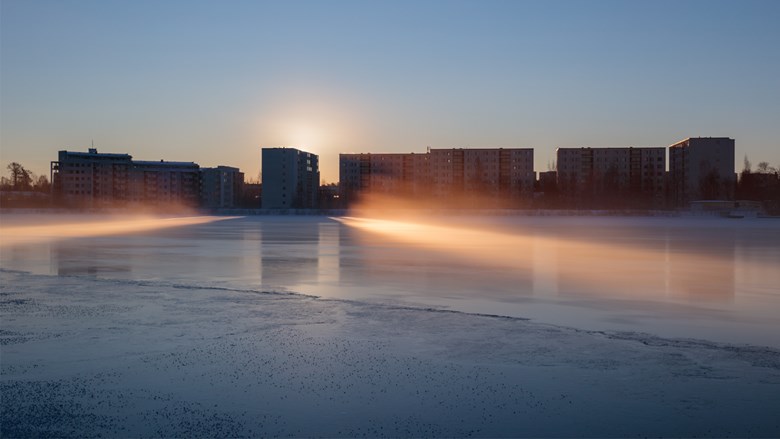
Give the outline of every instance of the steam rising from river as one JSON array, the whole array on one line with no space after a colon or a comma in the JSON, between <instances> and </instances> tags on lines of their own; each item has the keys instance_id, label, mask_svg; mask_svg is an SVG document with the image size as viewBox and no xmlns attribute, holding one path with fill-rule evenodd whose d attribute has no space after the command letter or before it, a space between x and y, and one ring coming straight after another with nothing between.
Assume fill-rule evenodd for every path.
<instances>
[{"instance_id":1,"label":"steam rising from river","mask_svg":"<svg viewBox=\"0 0 780 439\"><path fill-rule=\"evenodd\" d=\"M79 216L72 218L67 222L47 222L32 225L19 223L26 215L21 215L10 220L5 217L0 224L0 247L73 238L91 237L133 233L168 228L202 224L233 218L229 217L202 216L165 218L150 216L111 216L105 217Z\"/></svg>"}]
</instances>

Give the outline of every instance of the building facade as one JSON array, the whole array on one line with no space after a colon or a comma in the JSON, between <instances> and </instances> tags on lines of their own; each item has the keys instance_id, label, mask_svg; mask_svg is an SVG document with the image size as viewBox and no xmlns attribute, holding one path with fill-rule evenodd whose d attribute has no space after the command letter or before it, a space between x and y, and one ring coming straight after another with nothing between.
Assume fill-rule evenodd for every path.
<instances>
[{"instance_id":1,"label":"building facade","mask_svg":"<svg viewBox=\"0 0 780 439\"><path fill-rule=\"evenodd\" d=\"M220 166L213 168L201 168L201 206L208 208L233 208L238 207L241 203L241 199L243 194L244 174L237 168L226 166Z\"/></svg>"},{"instance_id":2,"label":"building facade","mask_svg":"<svg viewBox=\"0 0 780 439\"><path fill-rule=\"evenodd\" d=\"M197 207L200 203L201 188L200 171L199 165L193 162L175 162L174 161L134 161L130 172L129 199L133 204L157 206L176 206Z\"/></svg>"},{"instance_id":3,"label":"building facade","mask_svg":"<svg viewBox=\"0 0 780 439\"><path fill-rule=\"evenodd\" d=\"M688 207L692 201L701 200L733 200L736 178L734 167L735 155L735 139L723 137L700 137L686 139L669 146L669 198L675 207Z\"/></svg>"},{"instance_id":4,"label":"building facade","mask_svg":"<svg viewBox=\"0 0 780 439\"><path fill-rule=\"evenodd\" d=\"M82 207L99 207L126 204L129 199L129 190L130 174L133 163L130 154L98 153L96 149L92 148L85 152L59 151L57 161L52 161L50 169L53 194L60 202L68 205Z\"/></svg>"},{"instance_id":5,"label":"building facade","mask_svg":"<svg viewBox=\"0 0 780 439\"><path fill-rule=\"evenodd\" d=\"M299 208L317 208L320 176L317 155L293 148L262 148L262 207L276 209Z\"/></svg>"},{"instance_id":6,"label":"building facade","mask_svg":"<svg viewBox=\"0 0 780 439\"><path fill-rule=\"evenodd\" d=\"M485 201L491 205L505 204L509 207L521 205L532 197L535 178L535 173L533 169L533 148L494 148L490 149L434 149L430 150L434 192L439 198L458 198L462 196L472 199Z\"/></svg>"},{"instance_id":7,"label":"building facade","mask_svg":"<svg viewBox=\"0 0 780 439\"><path fill-rule=\"evenodd\" d=\"M504 204L517 206L532 195L535 176L533 165L533 150L529 148L517 149L457 149L430 149L427 153L357 154L341 154L339 163L341 192L347 203L354 202L361 193L372 193L392 195L402 197L430 197L440 203L455 203L468 198L470 202L484 201L491 205Z\"/></svg>"},{"instance_id":8,"label":"building facade","mask_svg":"<svg viewBox=\"0 0 780 439\"><path fill-rule=\"evenodd\" d=\"M161 207L198 207L201 203L201 174L199 165L193 162L151 161L143 161L133 160L130 154L100 153L92 147L86 152L58 151L58 161L51 162L51 176L53 196L61 204L74 207L102 207L139 205Z\"/></svg>"},{"instance_id":9,"label":"building facade","mask_svg":"<svg viewBox=\"0 0 780 439\"><path fill-rule=\"evenodd\" d=\"M344 199L341 201L348 204L356 202L361 193L373 193L399 195L424 195L430 190L429 161L429 154L421 153L360 153L358 154L340 154L339 163L340 196Z\"/></svg>"},{"instance_id":10,"label":"building facade","mask_svg":"<svg viewBox=\"0 0 780 439\"><path fill-rule=\"evenodd\" d=\"M608 207L612 205L631 205L635 207L663 207L665 200L666 150L662 147L581 147L579 148L558 148L556 152L557 170L557 187L561 196L581 205L587 204L597 207Z\"/></svg>"}]
</instances>

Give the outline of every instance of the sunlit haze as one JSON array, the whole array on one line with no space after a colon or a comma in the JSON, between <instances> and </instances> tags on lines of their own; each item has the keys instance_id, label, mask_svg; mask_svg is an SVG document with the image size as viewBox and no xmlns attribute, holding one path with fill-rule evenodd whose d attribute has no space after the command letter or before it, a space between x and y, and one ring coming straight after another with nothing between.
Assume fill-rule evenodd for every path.
<instances>
[{"instance_id":1,"label":"sunlit haze","mask_svg":"<svg viewBox=\"0 0 780 439\"><path fill-rule=\"evenodd\" d=\"M234 218L225 216L219 217L200 216L196 217L176 217L164 218L149 216L122 215L114 217L106 216L96 218L89 216L70 218L70 222L63 222L63 218L55 217L44 220L33 217L39 224L29 225L31 219L26 216L18 217L5 217L0 225L0 248L42 242L50 242L63 239L85 238L110 235L117 235L142 232L175 227L189 226Z\"/></svg>"},{"instance_id":2,"label":"sunlit haze","mask_svg":"<svg viewBox=\"0 0 780 439\"><path fill-rule=\"evenodd\" d=\"M0 151L3 168L13 160L44 176L58 149L85 150L93 143L100 152L126 152L141 160L195 161L202 166L238 166L252 179L260 172L260 147L293 146L321 155L322 182L337 182L339 152L424 152L426 147L534 147L536 171L546 170L558 146L665 146L688 136L724 136L736 139L736 168L745 157L779 166L780 62L775 45L780 39L780 1L588 1L540 1L310 2L107 1L7 1L1 2Z\"/></svg>"}]
</instances>

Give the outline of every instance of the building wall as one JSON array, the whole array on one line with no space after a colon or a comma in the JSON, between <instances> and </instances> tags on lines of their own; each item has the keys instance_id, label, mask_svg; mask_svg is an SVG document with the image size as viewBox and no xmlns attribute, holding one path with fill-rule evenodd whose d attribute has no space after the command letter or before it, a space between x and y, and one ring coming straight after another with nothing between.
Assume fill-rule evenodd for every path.
<instances>
[{"instance_id":1,"label":"building wall","mask_svg":"<svg viewBox=\"0 0 780 439\"><path fill-rule=\"evenodd\" d=\"M51 178L54 194L60 201L67 205L97 207L101 206L122 205L128 201L129 179L129 174L132 164L132 157L127 154L98 153L96 149L91 149L87 152L58 151L58 161L51 163Z\"/></svg>"},{"instance_id":2,"label":"building wall","mask_svg":"<svg viewBox=\"0 0 780 439\"><path fill-rule=\"evenodd\" d=\"M347 203L353 202L361 192L381 193L404 197L433 197L436 201L455 202L465 196L475 199L479 198L496 200L501 197L505 200L516 201L532 195L535 176L533 169L533 149L432 149L427 153L379 154L340 154L340 184L342 195Z\"/></svg>"},{"instance_id":3,"label":"building wall","mask_svg":"<svg viewBox=\"0 0 780 439\"><path fill-rule=\"evenodd\" d=\"M693 200L729 200L734 198L735 176L734 169L735 147L734 139L719 137L709 137L705 138L689 138L669 146L669 155L670 167L669 171L670 197L674 205L678 207L687 207Z\"/></svg>"},{"instance_id":4,"label":"building wall","mask_svg":"<svg viewBox=\"0 0 780 439\"><path fill-rule=\"evenodd\" d=\"M201 206L209 208L233 208L239 206L241 197L243 192L244 174L237 168L225 166L219 166L215 168L201 168Z\"/></svg>"},{"instance_id":5,"label":"building wall","mask_svg":"<svg viewBox=\"0 0 780 439\"><path fill-rule=\"evenodd\" d=\"M157 206L165 206L178 205L194 207L200 205L201 191L200 166L192 162L170 162L162 161L134 161L130 173L130 201L134 204L139 204Z\"/></svg>"},{"instance_id":6,"label":"building wall","mask_svg":"<svg viewBox=\"0 0 780 439\"><path fill-rule=\"evenodd\" d=\"M129 154L98 153L94 148L88 152L59 151L58 160L51 163L51 176L53 194L58 201L67 205L86 207L135 205L177 206L236 207L242 194L243 175L238 168L224 166L200 169L199 165L193 162L147 161L133 161Z\"/></svg>"},{"instance_id":7,"label":"building wall","mask_svg":"<svg viewBox=\"0 0 780 439\"><path fill-rule=\"evenodd\" d=\"M602 204L607 205L611 203L640 205L644 207L660 207L664 205L666 156L664 147L602 147L596 148L585 147L581 148L557 148L557 184L559 192L571 201L580 204Z\"/></svg>"},{"instance_id":8,"label":"building wall","mask_svg":"<svg viewBox=\"0 0 780 439\"><path fill-rule=\"evenodd\" d=\"M388 194L397 196L414 195L424 196L430 192L431 184L428 153L362 153L360 154L340 154L339 161L340 186L341 195L347 204L356 201L361 193L370 193Z\"/></svg>"},{"instance_id":9,"label":"building wall","mask_svg":"<svg viewBox=\"0 0 780 439\"><path fill-rule=\"evenodd\" d=\"M339 155L339 187L343 201L347 204L357 201L358 194L368 189L368 185L370 156L367 154L345 154L343 153Z\"/></svg>"},{"instance_id":10,"label":"building wall","mask_svg":"<svg viewBox=\"0 0 780 439\"><path fill-rule=\"evenodd\" d=\"M318 204L318 197L320 176L317 155L291 148L262 148L262 198L263 208L274 208L278 209L293 208L316 208Z\"/></svg>"}]
</instances>

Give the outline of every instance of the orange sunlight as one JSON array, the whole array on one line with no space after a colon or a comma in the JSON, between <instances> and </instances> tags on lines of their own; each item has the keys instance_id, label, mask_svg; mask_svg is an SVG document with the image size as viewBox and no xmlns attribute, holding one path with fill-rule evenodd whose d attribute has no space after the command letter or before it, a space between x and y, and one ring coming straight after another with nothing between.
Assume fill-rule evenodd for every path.
<instances>
[{"instance_id":1,"label":"orange sunlight","mask_svg":"<svg viewBox=\"0 0 780 439\"><path fill-rule=\"evenodd\" d=\"M206 216L163 218L146 216L129 219L108 219L100 221L89 221L60 224L20 225L7 225L3 224L0 228L0 246L6 246L49 241L72 238L101 236L139 232L151 230L202 224L229 219L237 217L224 217Z\"/></svg>"},{"instance_id":2,"label":"orange sunlight","mask_svg":"<svg viewBox=\"0 0 780 439\"><path fill-rule=\"evenodd\" d=\"M486 225L453 225L445 211L419 209L419 205L404 209L403 201L382 199L388 203L362 203L361 210L353 211L353 215L334 219L348 226L418 250L432 252L431 258L447 258L477 266L506 270L506 274L530 272L544 278L556 278L560 288L562 282L577 290L597 290L625 295L655 297L659 294L693 293L700 297L730 297L734 284L733 256L676 248L669 244L658 247L641 247L636 244L582 239L568 239L551 234L488 230Z\"/></svg>"}]
</instances>

